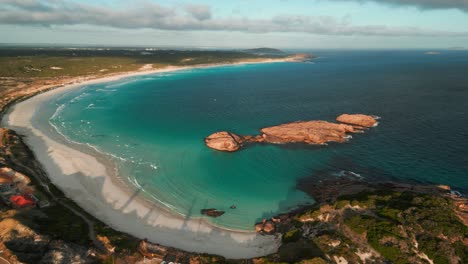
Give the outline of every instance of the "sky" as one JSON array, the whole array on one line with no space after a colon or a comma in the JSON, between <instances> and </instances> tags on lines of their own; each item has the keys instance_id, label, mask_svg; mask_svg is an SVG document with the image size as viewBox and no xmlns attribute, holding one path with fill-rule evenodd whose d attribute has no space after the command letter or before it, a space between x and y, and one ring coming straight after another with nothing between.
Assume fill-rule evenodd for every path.
<instances>
[{"instance_id":1,"label":"sky","mask_svg":"<svg viewBox=\"0 0 468 264\"><path fill-rule=\"evenodd\" d=\"M9 44L80 45L118 46L235 48L262 47L286 48L379 49L443 49L468 46L468 0L236 0L135 0L129 1L113 0L0 0L0 43Z\"/></svg>"}]
</instances>

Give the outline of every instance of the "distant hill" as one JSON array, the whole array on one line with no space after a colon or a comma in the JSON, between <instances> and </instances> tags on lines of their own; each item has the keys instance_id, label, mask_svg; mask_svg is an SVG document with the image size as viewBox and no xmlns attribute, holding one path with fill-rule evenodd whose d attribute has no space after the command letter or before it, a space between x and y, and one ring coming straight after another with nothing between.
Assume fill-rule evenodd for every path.
<instances>
[{"instance_id":1,"label":"distant hill","mask_svg":"<svg viewBox=\"0 0 468 264\"><path fill-rule=\"evenodd\" d=\"M245 52L259 54L280 54L285 53L281 50L272 48L262 47L263 48L258 48L248 49L242 50Z\"/></svg>"}]
</instances>

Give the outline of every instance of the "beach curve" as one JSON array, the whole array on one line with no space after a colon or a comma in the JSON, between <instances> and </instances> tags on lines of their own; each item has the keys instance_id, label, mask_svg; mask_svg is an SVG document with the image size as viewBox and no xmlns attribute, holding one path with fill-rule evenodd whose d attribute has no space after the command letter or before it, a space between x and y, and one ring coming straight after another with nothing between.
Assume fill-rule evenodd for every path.
<instances>
[{"instance_id":1,"label":"beach curve","mask_svg":"<svg viewBox=\"0 0 468 264\"><path fill-rule=\"evenodd\" d=\"M130 234L140 238L146 238L152 242L194 252L216 254L231 258L251 258L265 255L275 252L280 244L280 240L272 236L262 236L253 232L241 232L218 228L200 219L184 219L170 213L156 205L137 197L129 188L125 188L107 167L95 156L78 150L51 137L44 131L39 130L32 122L36 107L57 93L89 84L101 82L107 82L131 76L197 68L201 66L193 67L174 67L144 72L130 73L87 81L82 83L64 86L35 96L13 106L2 121L4 126L15 130L21 134L26 136L25 141L31 148L44 168L52 182L57 186L71 199L76 202L89 213L113 228ZM222 65L208 65L200 67L213 67Z\"/></svg>"}]
</instances>

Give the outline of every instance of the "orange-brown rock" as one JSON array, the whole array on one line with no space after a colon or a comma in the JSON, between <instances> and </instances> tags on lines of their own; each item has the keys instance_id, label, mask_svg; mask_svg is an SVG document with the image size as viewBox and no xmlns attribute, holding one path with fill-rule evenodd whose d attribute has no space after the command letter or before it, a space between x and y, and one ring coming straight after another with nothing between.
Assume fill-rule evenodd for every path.
<instances>
[{"instance_id":1,"label":"orange-brown rock","mask_svg":"<svg viewBox=\"0 0 468 264\"><path fill-rule=\"evenodd\" d=\"M274 234L276 230L276 226L275 223L271 220L269 220L263 219L262 222L258 223L255 225L255 229L257 233L268 234Z\"/></svg>"},{"instance_id":2,"label":"orange-brown rock","mask_svg":"<svg viewBox=\"0 0 468 264\"><path fill-rule=\"evenodd\" d=\"M271 234L275 233L276 229L275 224L271 221L269 220L265 222L263 228L263 232L267 234Z\"/></svg>"},{"instance_id":3,"label":"orange-brown rock","mask_svg":"<svg viewBox=\"0 0 468 264\"><path fill-rule=\"evenodd\" d=\"M339 124L322 121L306 121L304 122L297 122L274 126L261 129L262 135L265 142L278 144L291 143L296 143L300 142L310 144L323 144L330 141L339 142L345 142L347 138L347 133L353 133L354 129L353 126L343 124Z\"/></svg>"},{"instance_id":4,"label":"orange-brown rock","mask_svg":"<svg viewBox=\"0 0 468 264\"><path fill-rule=\"evenodd\" d=\"M255 230L257 233L261 233L263 231L263 227L264 223L259 223L255 224Z\"/></svg>"},{"instance_id":5,"label":"orange-brown rock","mask_svg":"<svg viewBox=\"0 0 468 264\"><path fill-rule=\"evenodd\" d=\"M449 192L451 191L451 187L447 185L437 185L437 187L440 191L445 192Z\"/></svg>"},{"instance_id":6,"label":"orange-brown rock","mask_svg":"<svg viewBox=\"0 0 468 264\"><path fill-rule=\"evenodd\" d=\"M336 118L337 121L342 123L364 127L368 127L367 128L375 126L377 122L376 118L372 116L360 114L342 114Z\"/></svg>"},{"instance_id":7,"label":"orange-brown rock","mask_svg":"<svg viewBox=\"0 0 468 264\"><path fill-rule=\"evenodd\" d=\"M244 140L239 136L233 133L227 132L228 131L224 131L220 132L217 132L212 134L206 138L205 139L205 144L209 147L217 150L230 152L237 151L241 146Z\"/></svg>"},{"instance_id":8,"label":"orange-brown rock","mask_svg":"<svg viewBox=\"0 0 468 264\"><path fill-rule=\"evenodd\" d=\"M311 121L301 121L283 124L264 128L260 130L261 134L254 136L249 135L245 136L241 136L225 131L217 132L205 138L205 142L208 147L218 150L231 152L239 150L244 144L253 143L265 143L278 144L295 143L318 144L324 144L328 142L346 142L350 137L349 133L362 132L362 129L374 126L377 122L375 118L371 116L361 115L349 115L345 114L338 117L337 120L345 124L335 123L317 120Z\"/></svg>"}]
</instances>

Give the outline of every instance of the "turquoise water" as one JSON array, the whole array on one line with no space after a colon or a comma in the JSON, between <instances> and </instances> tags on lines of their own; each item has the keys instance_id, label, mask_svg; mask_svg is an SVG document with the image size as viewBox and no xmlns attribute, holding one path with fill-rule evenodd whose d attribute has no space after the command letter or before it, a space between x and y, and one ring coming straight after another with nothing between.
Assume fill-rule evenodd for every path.
<instances>
[{"instance_id":1,"label":"turquoise water","mask_svg":"<svg viewBox=\"0 0 468 264\"><path fill-rule=\"evenodd\" d=\"M347 52L319 51L313 63L283 63L220 67L159 74L129 78L115 82L91 85L70 91L52 99L51 103L39 109L38 116L45 122L50 121L60 132L73 141L89 144L112 156L118 167L119 173L138 189L181 214L192 217L200 216L200 208L214 208L225 210L226 214L210 221L220 226L250 230L256 221L304 204L314 203L313 198L298 190L297 180L335 174L343 169L361 174L367 181L394 180L426 183L449 184L462 191L468 190L468 119L466 109L468 98L468 53L447 51L438 56L425 55L423 51ZM227 130L240 134L256 134L260 128L291 121L319 119L332 121L338 115L345 112L374 114L382 117L381 124L364 134L357 135L348 143L325 146L288 146L256 145L235 153L219 152L206 148L203 138L216 131Z\"/></svg>"}]
</instances>

